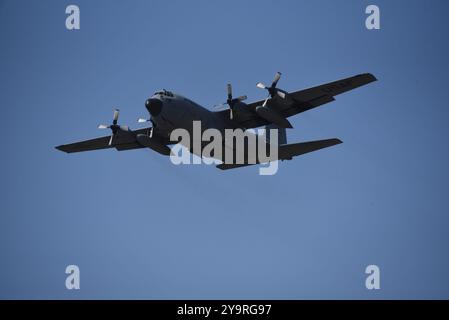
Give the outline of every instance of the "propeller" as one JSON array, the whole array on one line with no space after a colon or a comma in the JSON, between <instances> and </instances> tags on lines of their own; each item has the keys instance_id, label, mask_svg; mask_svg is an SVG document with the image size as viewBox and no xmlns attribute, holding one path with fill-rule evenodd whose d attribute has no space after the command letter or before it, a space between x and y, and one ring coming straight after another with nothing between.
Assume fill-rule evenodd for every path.
<instances>
[{"instance_id":1,"label":"propeller","mask_svg":"<svg viewBox=\"0 0 449 320\"><path fill-rule=\"evenodd\" d=\"M102 124L98 125L98 129L111 129L112 132L108 145L111 146L113 142L114 138L118 131L118 130L129 131L129 127L127 126L122 126L118 125L119 109L114 109L113 117L113 121L111 125L106 125Z\"/></svg>"},{"instance_id":2,"label":"propeller","mask_svg":"<svg viewBox=\"0 0 449 320\"><path fill-rule=\"evenodd\" d=\"M152 138L153 134L153 129L154 131L155 124L152 119L148 119L140 118L136 121L139 123L143 123L150 122L152 123L152 127L149 128L149 137Z\"/></svg>"},{"instance_id":3,"label":"propeller","mask_svg":"<svg viewBox=\"0 0 449 320\"><path fill-rule=\"evenodd\" d=\"M264 84L262 82L258 82L256 86L259 88L264 89L268 91L268 95L263 104L263 106L265 106L269 98L274 98L275 95L277 95L283 99L285 99L285 93L280 90L281 89L276 88L277 84L281 77L281 73L277 72L275 75L274 79L270 87L268 87Z\"/></svg>"},{"instance_id":4,"label":"propeller","mask_svg":"<svg viewBox=\"0 0 449 320\"><path fill-rule=\"evenodd\" d=\"M215 107L219 108L224 106L226 103L229 107L230 111L230 118L232 121L233 117L233 109L236 103L241 102L247 99L247 96L245 95L240 96L236 98L233 98L232 93L232 88L231 84L227 84L227 100L225 103L215 106Z\"/></svg>"}]
</instances>

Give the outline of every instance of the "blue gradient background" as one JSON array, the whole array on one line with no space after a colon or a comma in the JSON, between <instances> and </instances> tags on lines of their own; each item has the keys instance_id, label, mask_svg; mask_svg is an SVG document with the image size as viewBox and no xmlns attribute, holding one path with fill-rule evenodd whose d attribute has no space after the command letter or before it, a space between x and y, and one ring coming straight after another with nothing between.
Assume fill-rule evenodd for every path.
<instances>
[{"instance_id":1,"label":"blue gradient background","mask_svg":"<svg viewBox=\"0 0 449 320\"><path fill-rule=\"evenodd\" d=\"M0 219L0 298L34 298L263 299L313 299L449 298L448 126L449 114L447 1L374 1L381 8L381 31L368 31L365 27L365 9L370 1L0 1L1 186ZM96 129L97 124L110 121L113 107L121 107L120 123L137 127L136 118L145 115L144 100L156 90L167 87L209 107L224 100L226 82L231 81L236 94L247 94L251 100L261 99L265 94L254 86L257 81L269 82L277 70L284 72L279 87L289 90L304 88L365 72L372 72L380 81L340 96L335 102L291 118L295 129L289 131L289 142L339 137L345 144L281 163L277 176L259 176L256 167L223 172L211 166L174 166L168 159L148 150L118 152L111 150L68 155L54 150L54 146L104 134ZM365 288L365 266L376 263L381 269L381 290L369 291ZM66 5L77 3L81 10L81 31L65 30ZM65 289L65 266L75 264L81 268L81 291Z\"/></svg>"}]
</instances>

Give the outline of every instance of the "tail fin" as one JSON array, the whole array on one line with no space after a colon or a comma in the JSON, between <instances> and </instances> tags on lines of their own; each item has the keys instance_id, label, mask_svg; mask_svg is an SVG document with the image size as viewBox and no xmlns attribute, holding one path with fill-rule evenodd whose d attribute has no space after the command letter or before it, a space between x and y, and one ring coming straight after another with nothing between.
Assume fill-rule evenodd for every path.
<instances>
[{"instance_id":1,"label":"tail fin","mask_svg":"<svg viewBox=\"0 0 449 320\"><path fill-rule=\"evenodd\" d=\"M276 143L280 146L281 145L287 144L287 139L286 128L282 128L274 124L270 124L265 126L266 134L266 139L267 143L270 143L269 136L270 138L269 131L271 129L277 129L278 131L278 143Z\"/></svg>"}]
</instances>

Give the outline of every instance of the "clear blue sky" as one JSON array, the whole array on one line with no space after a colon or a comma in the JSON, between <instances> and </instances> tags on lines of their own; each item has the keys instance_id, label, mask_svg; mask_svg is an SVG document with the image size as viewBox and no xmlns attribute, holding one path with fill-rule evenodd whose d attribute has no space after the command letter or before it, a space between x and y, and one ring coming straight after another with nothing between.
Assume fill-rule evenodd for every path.
<instances>
[{"instance_id":1,"label":"clear blue sky","mask_svg":"<svg viewBox=\"0 0 449 320\"><path fill-rule=\"evenodd\" d=\"M449 298L448 125L449 113L447 21L448 1L76 1L0 1L0 97L1 109L0 298L131 298L315 299ZM211 166L177 166L150 150L119 152L112 150L67 155L54 149L56 145L101 135L96 126L111 119L113 107L121 107L121 123L137 127L136 118L147 115L143 101L160 87L174 90L209 108L225 99L227 82L233 83L235 95L248 94L250 102L266 95L254 85L259 81L269 82L276 71L284 72L279 87L291 91L365 72L373 72L380 81L338 97L335 102L291 118L290 142L338 137L344 144L281 163L277 176L259 176L256 167L223 172ZM376 3L381 9L381 31L368 31L364 25L366 5ZM65 266L75 264L81 268L81 291L68 291L65 287ZM381 271L381 290L369 291L364 287L366 265L377 264ZM81 31L65 30L66 5L77 3L81 11Z\"/></svg>"}]
</instances>

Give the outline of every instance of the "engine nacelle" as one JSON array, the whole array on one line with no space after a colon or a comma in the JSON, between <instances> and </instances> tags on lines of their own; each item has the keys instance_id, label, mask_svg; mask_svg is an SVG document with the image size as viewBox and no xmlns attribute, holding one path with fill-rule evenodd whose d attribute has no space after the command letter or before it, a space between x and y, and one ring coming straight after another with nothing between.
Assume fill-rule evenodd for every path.
<instances>
[{"instance_id":1,"label":"engine nacelle","mask_svg":"<svg viewBox=\"0 0 449 320\"><path fill-rule=\"evenodd\" d=\"M233 109L233 118L236 120L241 120L251 116L251 112L246 104L242 102L238 102L234 104Z\"/></svg>"},{"instance_id":2,"label":"engine nacelle","mask_svg":"<svg viewBox=\"0 0 449 320\"><path fill-rule=\"evenodd\" d=\"M256 107L256 113L262 118L271 123L275 124L281 128L292 128L292 126L288 120L284 117L274 110L268 107L264 106L260 106Z\"/></svg>"}]
</instances>

